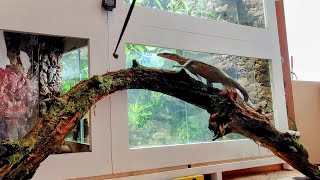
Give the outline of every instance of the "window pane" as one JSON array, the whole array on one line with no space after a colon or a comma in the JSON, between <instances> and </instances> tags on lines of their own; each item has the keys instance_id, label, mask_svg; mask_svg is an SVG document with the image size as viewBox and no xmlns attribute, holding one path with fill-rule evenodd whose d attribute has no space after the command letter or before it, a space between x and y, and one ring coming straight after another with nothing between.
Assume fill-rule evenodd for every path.
<instances>
[{"instance_id":1,"label":"window pane","mask_svg":"<svg viewBox=\"0 0 320 180\"><path fill-rule=\"evenodd\" d=\"M202 142L210 142L213 136L208 127L209 114L204 110L193 105L178 99L161 93L145 90L128 90L128 112L130 141L129 141L131 147L141 147L162 145L183 144ZM158 52L168 52L178 54L188 58L198 60L217 67L221 69L238 82L241 86L245 88L250 97L250 101L265 114L273 120L272 99L269 72L269 60L235 56L210 53L195 52L176 49L170 49L140 45L130 44L126 44L125 49L127 63L127 67L132 67L132 59L136 59L143 66L175 70L180 70L180 67L173 67L178 64L177 62L156 56ZM230 140L244 138L236 134L230 134L225 137L218 140ZM218 88L223 88L221 84L215 83L214 86ZM201 78L202 82L206 83L205 79ZM197 79L194 75L190 75Z\"/></svg>"},{"instance_id":2,"label":"window pane","mask_svg":"<svg viewBox=\"0 0 320 180\"><path fill-rule=\"evenodd\" d=\"M256 27L263 28L265 27L265 23L264 10L263 0L137 0L136 5L149 7L155 9L181 14L194 16L199 17L206 18L238 24ZM127 3L132 2L132 0L123 0Z\"/></svg>"},{"instance_id":3,"label":"window pane","mask_svg":"<svg viewBox=\"0 0 320 180\"><path fill-rule=\"evenodd\" d=\"M63 54L61 61L62 67L62 92L65 93L69 91L72 87L82 80L88 79L88 48L87 46L85 47L79 48ZM89 112L77 125L68 136L66 140L71 141L88 144L90 143L89 130Z\"/></svg>"}]
</instances>

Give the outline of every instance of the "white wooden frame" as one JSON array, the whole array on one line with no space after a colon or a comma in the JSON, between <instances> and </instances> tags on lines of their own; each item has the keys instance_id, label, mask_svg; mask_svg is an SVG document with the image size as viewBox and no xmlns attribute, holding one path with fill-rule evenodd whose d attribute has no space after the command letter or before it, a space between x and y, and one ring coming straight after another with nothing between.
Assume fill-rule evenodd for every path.
<instances>
[{"instance_id":1,"label":"white wooden frame","mask_svg":"<svg viewBox=\"0 0 320 180\"><path fill-rule=\"evenodd\" d=\"M101 9L101 0L57 0L53 1L45 0L31 0L27 1L15 0L1 0L0 5L0 29L25 32L45 34L51 35L77 37L85 38L89 39L90 65L90 75L106 73L109 68L108 65L108 46L107 15L105 11ZM50 179L54 180L93 176L108 174L112 173L111 154L111 141L110 118L110 102L109 98L105 98L97 104L95 111L96 116L92 115L91 118L92 152L57 155L50 155L40 166L33 179Z\"/></svg>"},{"instance_id":2,"label":"white wooden frame","mask_svg":"<svg viewBox=\"0 0 320 180\"><path fill-rule=\"evenodd\" d=\"M112 53L109 54L110 70L118 70L125 67L124 43L130 43L172 48L204 52L212 52L216 53L270 59L271 63L273 102L273 108L275 115L275 123L277 128L282 131L288 130L284 92L282 71L275 10L275 5L273 0L265 0L266 29L263 29L250 27L234 24L165 12L144 7L135 7L132 17L118 50L119 58L117 60L112 57ZM157 168L198 163L249 157L258 156L269 154L267 150L261 148L250 140L245 140L178 145L144 148L129 149L129 135L127 109L127 96L126 91L122 92L118 92L111 96L112 155L113 163L113 173L118 173ZM117 8L108 14L109 34L109 52L113 52L120 33L123 22L129 6L121 0L117 2Z\"/></svg>"},{"instance_id":3,"label":"white wooden frame","mask_svg":"<svg viewBox=\"0 0 320 180\"><path fill-rule=\"evenodd\" d=\"M222 173L228 171L258 167L267 166L277 164L282 164L283 162L284 161L276 157L272 157L270 158L259 159L251 160L246 160L238 162L226 163L211 165L206 166L202 167L197 167L185 169L169 171L155 173L139 175L135 176L131 176L120 178L115 179L117 180L156 180L173 179L181 177L189 176L197 174L211 174L212 180L223 180L222 177Z\"/></svg>"}]
</instances>

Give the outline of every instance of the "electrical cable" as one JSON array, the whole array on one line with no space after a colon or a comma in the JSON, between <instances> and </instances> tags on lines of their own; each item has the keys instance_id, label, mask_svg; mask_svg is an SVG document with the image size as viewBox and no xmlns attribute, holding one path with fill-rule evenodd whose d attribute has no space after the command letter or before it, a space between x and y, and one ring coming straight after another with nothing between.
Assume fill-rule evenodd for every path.
<instances>
[{"instance_id":1,"label":"electrical cable","mask_svg":"<svg viewBox=\"0 0 320 180\"><path fill-rule=\"evenodd\" d=\"M127 15L123 26L122 29L120 36L118 40L117 45L113 53L113 57L117 59L118 59L118 54L116 52L120 43L121 40L126 28L132 13L136 0L133 0L131 4Z\"/></svg>"}]
</instances>

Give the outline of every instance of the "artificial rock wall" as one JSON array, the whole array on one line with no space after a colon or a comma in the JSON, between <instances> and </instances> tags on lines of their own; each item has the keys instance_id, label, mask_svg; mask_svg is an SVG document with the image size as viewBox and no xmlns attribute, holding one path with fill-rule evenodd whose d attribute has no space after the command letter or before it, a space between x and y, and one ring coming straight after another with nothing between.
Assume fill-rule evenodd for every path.
<instances>
[{"instance_id":1,"label":"artificial rock wall","mask_svg":"<svg viewBox=\"0 0 320 180\"><path fill-rule=\"evenodd\" d=\"M214 0L213 4L217 13L219 21L220 20L230 22L238 24L251 26L256 27L264 28L265 26L264 9L263 0Z\"/></svg>"}]
</instances>

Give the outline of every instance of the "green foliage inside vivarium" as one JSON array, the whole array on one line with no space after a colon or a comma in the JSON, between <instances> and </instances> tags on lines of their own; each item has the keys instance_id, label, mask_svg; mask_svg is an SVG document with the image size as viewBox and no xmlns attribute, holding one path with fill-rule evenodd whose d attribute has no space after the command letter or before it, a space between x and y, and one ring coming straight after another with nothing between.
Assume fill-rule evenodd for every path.
<instances>
[{"instance_id":1,"label":"green foliage inside vivarium","mask_svg":"<svg viewBox=\"0 0 320 180\"><path fill-rule=\"evenodd\" d=\"M62 92L64 93L68 92L71 88L81 81L89 78L89 65L88 48L86 45L85 47L79 48L63 54L61 62L62 68ZM90 144L89 127L89 113L84 116L84 117L69 134L66 139L66 140L71 141L75 141L81 143Z\"/></svg>"},{"instance_id":2,"label":"green foliage inside vivarium","mask_svg":"<svg viewBox=\"0 0 320 180\"><path fill-rule=\"evenodd\" d=\"M165 145L180 144L185 144L203 142L211 142L213 136L207 127L208 127L209 114L205 110L171 96L157 92L146 90L128 90L128 108L129 130L129 142L131 147L141 147ZM179 70L179 67L172 67L175 65L179 65L176 62L162 58L157 56L157 53L163 52L167 52L179 54L194 53L186 51L174 49L168 49L149 46L130 44L126 44L125 48L127 68L132 67L132 60L136 59L138 63L144 66L172 70ZM230 134L219 140L243 139L242 136L235 134ZM210 53L205 54L210 55Z\"/></svg>"},{"instance_id":3,"label":"green foliage inside vivarium","mask_svg":"<svg viewBox=\"0 0 320 180\"><path fill-rule=\"evenodd\" d=\"M65 93L69 91L72 87L82 80L87 79L88 79L89 75L88 68L88 47L84 47L69 52L63 55L62 60L62 78L63 82L62 87L62 91Z\"/></svg>"},{"instance_id":4,"label":"green foliage inside vivarium","mask_svg":"<svg viewBox=\"0 0 320 180\"><path fill-rule=\"evenodd\" d=\"M164 11L204 18L205 18L244 25L262 28L265 28L264 7L263 0L136 0L136 5L141 6L148 7L154 9L158 9ZM133 0L124 0L125 3L131 3Z\"/></svg>"}]
</instances>

